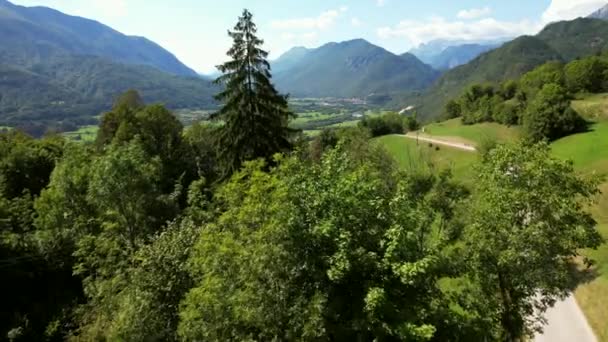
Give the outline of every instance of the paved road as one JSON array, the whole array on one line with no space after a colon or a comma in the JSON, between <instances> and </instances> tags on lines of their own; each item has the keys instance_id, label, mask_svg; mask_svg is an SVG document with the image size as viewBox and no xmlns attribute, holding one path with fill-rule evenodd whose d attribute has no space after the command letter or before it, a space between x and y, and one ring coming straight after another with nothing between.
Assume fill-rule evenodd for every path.
<instances>
[{"instance_id":1,"label":"paved road","mask_svg":"<svg viewBox=\"0 0 608 342\"><path fill-rule=\"evenodd\" d=\"M571 295L563 301L557 302L555 306L547 311L545 315L548 323L544 328L544 333L535 337L533 342L596 342L598 341L576 301L573 295ZM463 150L475 152L476 148L470 145L431 138L424 136L418 136L414 133L409 133L403 137L451 147Z\"/></svg>"},{"instance_id":2,"label":"paved road","mask_svg":"<svg viewBox=\"0 0 608 342\"><path fill-rule=\"evenodd\" d=\"M431 138L423 136L417 136L413 132L403 136L411 139L420 140L420 141L434 143L434 144L447 146L467 151L473 152L477 151L475 147L467 144L461 143L453 142Z\"/></svg>"},{"instance_id":3,"label":"paved road","mask_svg":"<svg viewBox=\"0 0 608 342\"><path fill-rule=\"evenodd\" d=\"M544 334L535 337L534 342L598 342L584 315L573 296L573 294L564 300L559 302L552 308L547 311L545 317L548 321L548 325L544 327Z\"/></svg>"}]
</instances>

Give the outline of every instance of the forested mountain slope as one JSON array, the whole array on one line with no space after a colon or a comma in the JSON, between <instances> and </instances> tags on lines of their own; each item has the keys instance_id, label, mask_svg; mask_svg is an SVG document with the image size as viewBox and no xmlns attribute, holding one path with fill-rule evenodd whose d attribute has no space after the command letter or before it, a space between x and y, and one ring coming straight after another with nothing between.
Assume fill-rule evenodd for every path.
<instances>
[{"instance_id":1,"label":"forested mountain slope","mask_svg":"<svg viewBox=\"0 0 608 342\"><path fill-rule=\"evenodd\" d=\"M138 89L146 101L152 103L161 102L172 108L197 108L214 106L212 95L217 91L208 79L202 78L180 62L172 54L145 38L127 36L97 22L82 18L69 16L49 8L16 6L4 0L0 0L0 93L0 125L20 127L36 135L47 128L51 128L96 123L95 116L109 109L116 96L132 88Z\"/></svg>"},{"instance_id":2,"label":"forested mountain slope","mask_svg":"<svg viewBox=\"0 0 608 342\"><path fill-rule=\"evenodd\" d=\"M501 47L478 57L469 63L446 72L423 97L416 99L410 99L410 104L416 104L422 117L428 119L440 116L447 101L456 96L467 86L474 83L497 82L516 78L529 71L539 65L552 60L567 62L579 57L601 52L608 47L608 22L596 19L580 18L572 21L567 21L550 24L536 36L523 36L505 44Z\"/></svg>"},{"instance_id":3,"label":"forested mountain slope","mask_svg":"<svg viewBox=\"0 0 608 342\"><path fill-rule=\"evenodd\" d=\"M196 76L195 72L183 64L172 54L155 43L143 37L128 36L96 21L68 15L50 8L42 7L29 7L17 6L5 0L0 0L0 62L7 64L13 64L27 66L69 55L93 55L103 57L118 62L141 65L148 65L172 74L190 76Z\"/></svg>"},{"instance_id":4,"label":"forested mountain slope","mask_svg":"<svg viewBox=\"0 0 608 342\"><path fill-rule=\"evenodd\" d=\"M358 39L339 43L331 43L324 45L319 48L305 51L300 49L287 67L281 67L281 63L275 63L276 74L274 79L279 88L283 91L299 97L363 97L373 94L424 89L428 86L438 77L439 73L410 54L398 56L384 49L374 45L362 39ZM289 58L282 57L278 61L289 61Z\"/></svg>"}]
</instances>

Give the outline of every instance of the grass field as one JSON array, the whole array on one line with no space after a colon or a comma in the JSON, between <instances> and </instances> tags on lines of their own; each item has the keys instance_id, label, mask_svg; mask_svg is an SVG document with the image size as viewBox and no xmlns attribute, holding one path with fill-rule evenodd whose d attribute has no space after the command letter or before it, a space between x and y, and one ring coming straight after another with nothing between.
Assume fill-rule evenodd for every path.
<instances>
[{"instance_id":1,"label":"grass field","mask_svg":"<svg viewBox=\"0 0 608 342\"><path fill-rule=\"evenodd\" d=\"M580 171L586 173L596 173L602 175L608 175L608 94L596 94L572 102L572 106L587 119L595 122L590 128L589 132L578 134L561 139L552 144L553 154L561 158L573 160L575 167ZM608 341L608 243L595 250L584 251L584 254L597 262L594 270L596 278L589 282L578 287L575 293L578 302L595 332L599 341ZM598 222L598 228L603 237L608 240L608 177L600 188L601 194L598 198L598 202L592 209L593 216Z\"/></svg>"},{"instance_id":2,"label":"grass field","mask_svg":"<svg viewBox=\"0 0 608 342\"><path fill-rule=\"evenodd\" d=\"M298 125L306 123L313 121L320 121L328 119L336 115L337 114L326 114L318 112L307 112L305 113L298 113L296 119L291 121L291 124L296 125Z\"/></svg>"},{"instance_id":3,"label":"grass field","mask_svg":"<svg viewBox=\"0 0 608 342\"><path fill-rule=\"evenodd\" d=\"M98 127L97 125L92 125L86 126L81 127L76 131L63 133L63 135L69 139L77 141L81 141L85 142L94 141L96 138Z\"/></svg>"},{"instance_id":4,"label":"grass field","mask_svg":"<svg viewBox=\"0 0 608 342\"><path fill-rule=\"evenodd\" d=\"M599 341L608 341L608 254L608 245L605 244L596 250L585 251L584 254L594 260L597 263L594 269L595 277L591 282L580 285L576 290L575 295L580 306L585 314ZM608 182L601 187L602 194L599 198L599 202L592 210L594 217L599 223L599 232L608 240Z\"/></svg>"},{"instance_id":5,"label":"grass field","mask_svg":"<svg viewBox=\"0 0 608 342\"><path fill-rule=\"evenodd\" d=\"M382 136L374 140L381 144L395 159L399 166L407 170L426 170L451 168L455 177L465 182L470 179L472 167L478 158L475 152L469 152L447 147L432 145L428 143L422 143L417 144L415 140L396 135Z\"/></svg>"},{"instance_id":6,"label":"grass field","mask_svg":"<svg viewBox=\"0 0 608 342\"><path fill-rule=\"evenodd\" d=\"M463 125L460 118L431 124L424 127L424 133L429 135L446 138L455 141L470 144L481 144L485 139L490 139L501 142L516 140L519 136L519 128L515 127L509 127L495 123L484 123L472 125Z\"/></svg>"},{"instance_id":7,"label":"grass field","mask_svg":"<svg viewBox=\"0 0 608 342\"><path fill-rule=\"evenodd\" d=\"M580 114L587 119L593 121L603 121L608 119L608 93L604 93L602 94L595 94L587 96L572 102L572 107Z\"/></svg>"},{"instance_id":8,"label":"grass field","mask_svg":"<svg viewBox=\"0 0 608 342\"><path fill-rule=\"evenodd\" d=\"M577 168L586 172L604 172L608 173L608 121L604 121L593 124L588 132L577 134L560 139L552 144L552 150L554 155L560 158L572 160Z\"/></svg>"}]
</instances>

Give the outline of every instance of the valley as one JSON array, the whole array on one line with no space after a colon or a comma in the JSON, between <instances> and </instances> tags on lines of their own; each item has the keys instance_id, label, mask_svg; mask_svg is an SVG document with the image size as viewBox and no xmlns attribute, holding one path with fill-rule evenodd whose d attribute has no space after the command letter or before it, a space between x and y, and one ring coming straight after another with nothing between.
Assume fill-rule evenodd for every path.
<instances>
[{"instance_id":1,"label":"valley","mask_svg":"<svg viewBox=\"0 0 608 342\"><path fill-rule=\"evenodd\" d=\"M608 4L596 0L483 2L426 1L314 2L248 1L246 10L232 2L188 1L139 3L135 1L89 2L57 1L51 9L38 0L0 0L0 278L0 341L170 341L433 341L608 341Z\"/></svg>"}]
</instances>

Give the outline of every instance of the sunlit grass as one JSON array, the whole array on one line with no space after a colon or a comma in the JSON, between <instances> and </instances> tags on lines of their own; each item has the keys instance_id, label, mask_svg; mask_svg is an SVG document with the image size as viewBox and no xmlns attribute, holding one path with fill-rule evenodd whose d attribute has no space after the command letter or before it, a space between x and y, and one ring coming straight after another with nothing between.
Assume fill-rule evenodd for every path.
<instances>
[{"instance_id":1,"label":"sunlit grass","mask_svg":"<svg viewBox=\"0 0 608 342\"><path fill-rule=\"evenodd\" d=\"M397 135L382 136L374 140L382 145L396 161L401 168L408 170L426 170L430 169L439 170L449 168L451 169L455 178L466 182L471 179L472 167L478 158L477 153L426 143L428 142L417 142L416 140Z\"/></svg>"},{"instance_id":2,"label":"sunlit grass","mask_svg":"<svg viewBox=\"0 0 608 342\"><path fill-rule=\"evenodd\" d=\"M76 131L68 132L64 132L63 135L69 139L76 141L90 142L95 140L97 135L98 127L97 125L92 125L86 126L81 127Z\"/></svg>"},{"instance_id":3,"label":"sunlit grass","mask_svg":"<svg viewBox=\"0 0 608 342\"><path fill-rule=\"evenodd\" d=\"M512 141L518 139L520 135L520 129L517 127L509 127L495 123L483 123L472 125L466 125L462 124L461 119L458 118L442 122L430 124L424 127L424 134L446 138L453 141L471 144L479 144L488 139L494 140L499 142Z\"/></svg>"}]
</instances>

